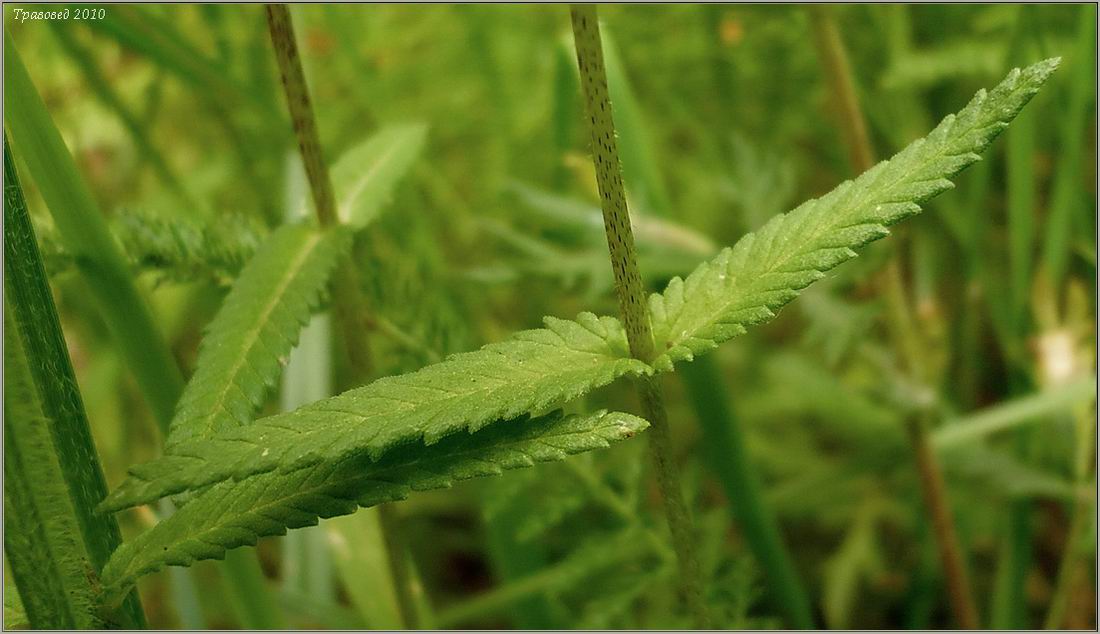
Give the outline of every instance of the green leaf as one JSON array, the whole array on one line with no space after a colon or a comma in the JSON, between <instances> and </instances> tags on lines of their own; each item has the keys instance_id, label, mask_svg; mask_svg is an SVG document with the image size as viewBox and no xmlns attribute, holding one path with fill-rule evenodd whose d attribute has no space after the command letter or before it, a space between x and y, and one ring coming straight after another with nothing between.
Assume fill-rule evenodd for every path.
<instances>
[{"instance_id":1,"label":"green leaf","mask_svg":"<svg viewBox=\"0 0 1100 634\"><path fill-rule=\"evenodd\" d=\"M265 236L263 230L247 216L225 214L214 220L122 209L115 212L109 222L110 231L118 240L135 274L154 272L158 282L166 280L178 282L212 281L228 287L254 253ZM62 243L52 226L37 228L47 271L52 276L60 274L76 266L75 259Z\"/></svg>"},{"instance_id":2,"label":"green leaf","mask_svg":"<svg viewBox=\"0 0 1100 634\"><path fill-rule=\"evenodd\" d=\"M102 628L105 618L132 627L144 626L144 616L134 594L118 613L102 614L98 611L96 574L122 539L115 519L94 513L94 506L107 490L52 296L42 266L24 197L5 137L4 142L4 498L4 546L7 561L32 626L45 629Z\"/></svg>"},{"instance_id":3,"label":"green leaf","mask_svg":"<svg viewBox=\"0 0 1100 634\"><path fill-rule=\"evenodd\" d=\"M130 477L100 505L101 510L114 511L229 479L240 479L277 469L284 473L322 462L331 464L353 455L367 454L375 460L395 446L422 440L430 446L449 434L464 430L474 432L496 419L507 419L557 406L621 376L652 373L648 365L629 357L625 334L619 320L582 313L576 321L546 318L547 328L520 332L508 339L401 376L383 378L368 385L287 413L262 419L248 426L222 432L212 439L174 445L163 458L130 468Z\"/></svg>"},{"instance_id":4,"label":"green leaf","mask_svg":"<svg viewBox=\"0 0 1100 634\"><path fill-rule=\"evenodd\" d=\"M685 281L675 277L663 293L650 297L650 311L658 356L652 365L660 371L671 370L675 362L690 359L745 331L746 327L771 320L780 308L798 296L800 290L824 276L824 272L856 256L855 249L889 234L886 227L920 211L920 204L954 186L947 179L979 159L979 155L1012 120L1058 66L1057 57L1013 72L991 92L980 91L960 113L946 117L927 137L916 141L898 154L830 192L768 222L758 231L744 236L734 247L723 250L717 258L698 267Z\"/></svg>"},{"instance_id":5,"label":"green leaf","mask_svg":"<svg viewBox=\"0 0 1100 634\"><path fill-rule=\"evenodd\" d=\"M5 583L3 597L3 626L5 630L22 629L27 629L30 625L20 596L17 588L13 585Z\"/></svg>"},{"instance_id":6,"label":"green leaf","mask_svg":"<svg viewBox=\"0 0 1100 634\"><path fill-rule=\"evenodd\" d=\"M336 198L339 202L337 213L341 222L358 230L372 222L390 198L398 182L406 174L421 151L426 140L427 128L421 124L406 124L385 127L365 141L342 154L331 169Z\"/></svg>"},{"instance_id":7,"label":"green leaf","mask_svg":"<svg viewBox=\"0 0 1100 634\"><path fill-rule=\"evenodd\" d=\"M209 327L200 347L196 371L184 390L171 425L167 444L169 448L190 441L209 438L217 433L248 424L269 389L277 379L287 356L297 341L299 332L320 300L330 274L339 258L350 246L350 232L339 226L324 231L309 222L284 226L272 233L245 267Z\"/></svg>"},{"instance_id":8,"label":"green leaf","mask_svg":"<svg viewBox=\"0 0 1100 634\"><path fill-rule=\"evenodd\" d=\"M1072 407L1096 399L1096 375L1090 375L1066 384L1056 386L1025 396L1019 396L952 420L947 421L932 433L932 442L934 447L941 450L958 445L980 442L990 435L1028 424L1049 423L1061 413L1072 411Z\"/></svg>"},{"instance_id":9,"label":"green leaf","mask_svg":"<svg viewBox=\"0 0 1100 634\"><path fill-rule=\"evenodd\" d=\"M285 473L269 473L238 482L223 482L202 493L175 514L120 547L105 567L103 579L109 597L119 596L138 578L168 565L186 566L203 559L222 558L228 549L255 544L259 537L284 534L287 529L315 525L319 519L348 514L359 508L406 498L411 491L446 488L459 481L562 459L574 454L608 446L646 429L647 422L627 414L601 411L590 415L564 417L559 413L531 421L502 421L473 435L455 434L427 448L416 442L404 445L378 460L364 452Z\"/></svg>"},{"instance_id":10,"label":"green leaf","mask_svg":"<svg viewBox=\"0 0 1100 634\"><path fill-rule=\"evenodd\" d=\"M167 425L183 386L182 378L167 345L135 283L117 242L110 233L90 191L80 176L75 163L52 120L23 63L9 33L4 31L4 116L16 153L22 157L48 208L68 253L72 256L94 299L115 344L126 361L159 423Z\"/></svg>"}]
</instances>

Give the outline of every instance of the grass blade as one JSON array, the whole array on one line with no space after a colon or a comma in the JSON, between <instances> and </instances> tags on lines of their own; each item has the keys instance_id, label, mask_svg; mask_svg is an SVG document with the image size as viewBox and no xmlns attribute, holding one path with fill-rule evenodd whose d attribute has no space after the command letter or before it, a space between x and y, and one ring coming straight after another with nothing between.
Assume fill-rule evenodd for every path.
<instances>
[{"instance_id":1,"label":"grass blade","mask_svg":"<svg viewBox=\"0 0 1100 634\"><path fill-rule=\"evenodd\" d=\"M58 318L15 167L4 138L4 307L4 444L5 552L32 627L49 629L96 628L106 625L100 613L96 575L121 540L116 519L95 513L94 507L107 491ZM108 619L126 627L142 627L146 623L136 593L131 593L121 608Z\"/></svg>"}]
</instances>

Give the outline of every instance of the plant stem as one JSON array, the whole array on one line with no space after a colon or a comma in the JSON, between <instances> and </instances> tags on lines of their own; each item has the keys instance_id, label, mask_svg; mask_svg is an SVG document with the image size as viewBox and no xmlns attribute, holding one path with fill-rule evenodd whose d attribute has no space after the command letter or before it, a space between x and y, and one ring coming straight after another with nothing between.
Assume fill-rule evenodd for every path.
<instances>
[{"instance_id":1,"label":"plant stem","mask_svg":"<svg viewBox=\"0 0 1100 634\"><path fill-rule=\"evenodd\" d=\"M703 433L703 445L707 458L722 484L728 503L753 553L766 576L772 602L786 614L789 626L798 629L811 629L815 627L810 601L795 568L792 558L784 543L776 521L764 500L762 485L751 463L740 421L723 389L725 383L712 356L701 356L679 369Z\"/></svg>"},{"instance_id":2,"label":"plant stem","mask_svg":"<svg viewBox=\"0 0 1100 634\"><path fill-rule=\"evenodd\" d=\"M838 29L832 17L833 7L822 5L813 5L809 7L812 14L811 22L816 45L832 84L832 99L839 120L844 122L841 128L852 165L860 172L865 171L873 165L874 161L865 121L860 106L846 51Z\"/></svg>"},{"instance_id":3,"label":"plant stem","mask_svg":"<svg viewBox=\"0 0 1100 634\"><path fill-rule=\"evenodd\" d=\"M646 306L645 295L637 263L632 230L624 192L595 5L571 5L571 16L581 81L590 122L591 139L605 228L620 309L625 326L631 353L635 358L649 362L654 356L654 343ZM649 446L677 556L681 588L697 628L708 628L710 622L702 590L702 583L691 524L683 498L678 469L674 460L670 430L659 383L652 377L643 377L636 381L646 418L650 421Z\"/></svg>"},{"instance_id":4,"label":"plant stem","mask_svg":"<svg viewBox=\"0 0 1100 634\"><path fill-rule=\"evenodd\" d=\"M265 6L269 28L296 138L310 186L318 218L322 226L334 225L337 221L332 182L325 162L317 130L315 117L299 56L289 11L286 5L270 4Z\"/></svg>"},{"instance_id":5,"label":"plant stem","mask_svg":"<svg viewBox=\"0 0 1100 634\"><path fill-rule=\"evenodd\" d=\"M915 455L924 500L932 521L932 526L937 539L937 547L946 578L949 602L958 625L965 629L979 629L979 622L976 607L971 595L969 581L948 503L942 472L931 446L926 426L928 422L922 417L909 419L907 425Z\"/></svg>"},{"instance_id":6,"label":"plant stem","mask_svg":"<svg viewBox=\"0 0 1100 634\"><path fill-rule=\"evenodd\" d=\"M330 173L324 160L308 88L304 77L289 11L285 4L265 4L270 33L298 145L304 164L319 222L323 227L339 223ZM356 269L349 257L345 257L334 274L334 311L341 328L355 380L364 380L371 370L369 345L366 336L369 316ZM406 629L417 629L419 619L411 584L413 578L408 567L407 553L402 540L399 519L390 505L380 505L378 512L390 570L394 583L399 609Z\"/></svg>"},{"instance_id":7,"label":"plant stem","mask_svg":"<svg viewBox=\"0 0 1100 634\"><path fill-rule=\"evenodd\" d=\"M907 426L917 465L922 494L932 520L932 525L949 591L949 601L958 625L966 630L979 628L978 615L948 502L941 467L931 447L926 412L910 417ZM844 45L831 14L832 7L811 6L813 28L821 60L832 90L841 128L844 132L852 164L856 172L863 172L873 167L874 157ZM912 320L913 313L907 300L896 247L883 277L884 290L890 310L888 328L896 346L904 355L909 375L923 384L929 383L928 368L924 360L920 334Z\"/></svg>"}]
</instances>

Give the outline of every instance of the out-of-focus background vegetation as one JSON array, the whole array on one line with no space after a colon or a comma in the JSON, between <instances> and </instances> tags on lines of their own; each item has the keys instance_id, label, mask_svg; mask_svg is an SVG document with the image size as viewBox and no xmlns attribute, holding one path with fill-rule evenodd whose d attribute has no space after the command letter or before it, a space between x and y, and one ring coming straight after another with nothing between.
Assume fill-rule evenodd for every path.
<instances>
[{"instance_id":1,"label":"out-of-focus background vegetation","mask_svg":"<svg viewBox=\"0 0 1100 634\"><path fill-rule=\"evenodd\" d=\"M832 627L943 627L952 622L903 422L918 402L936 412L935 442L984 625L1041 626L1053 597L1066 548L1071 551L1065 626L1096 627L1094 416L1096 274L1095 9L1093 5L833 6L876 157L887 158L1017 66L1059 55L1063 66L1008 132L921 215L806 292L773 323L742 336L714 353L727 393L820 625ZM565 6L315 6L291 7L328 161L388 123L426 124L428 143L381 218L360 238L356 253L374 309L405 337L373 336L378 376L413 370L435 356L466 350L538 324L542 315L616 314ZM193 367L201 334L244 259L305 188L264 17L260 5L107 5L104 20L19 23L7 5L4 23L98 202L141 272L159 321L186 373ZM620 144L646 281L654 291L775 215L855 175L815 40L809 6L615 6L601 7ZM608 451L414 497L398 506L432 623L455 627L678 627L689 623L674 612L674 564L640 534L665 528L643 490L644 444L633 442ZM382 589L376 516L362 512L258 546L269 585L290 627L385 626L394 606ZM158 456L162 440L144 401L56 240L33 181L24 180L107 481L116 486L128 465ZM783 623L702 451L694 404L674 376L665 381L672 425L696 522L711 603L722 627L772 627ZM243 624L215 564L196 565L197 593L189 601L166 571L139 584L151 626ZM909 329L929 371L923 381L906 373L890 334L891 316L876 279L896 252L912 307ZM638 411L627 385L591 396L591 404ZM148 511L121 514L124 535L133 535L154 520ZM340 355L332 355L333 389L347 389ZM1082 530L1070 530L1075 511L1089 517Z\"/></svg>"}]
</instances>

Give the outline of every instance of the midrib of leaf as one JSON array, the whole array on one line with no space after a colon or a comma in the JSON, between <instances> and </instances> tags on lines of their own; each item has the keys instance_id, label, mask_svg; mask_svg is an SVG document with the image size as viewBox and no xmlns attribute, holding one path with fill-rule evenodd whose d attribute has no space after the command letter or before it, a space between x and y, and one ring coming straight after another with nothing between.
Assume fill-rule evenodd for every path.
<instances>
[{"instance_id":1,"label":"midrib of leaf","mask_svg":"<svg viewBox=\"0 0 1100 634\"><path fill-rule=\"evenodd\" d=\"M262 335L271 322L272 315L283 303L289 290L324 240L330 234L316 229L297 226L289 226L279 231L307 231L306 237L292 258L251 325L240 334L231 366L224 369L215 364L205 365L201 354L196 377L187 386L171 428L168 444L173 445L182 441L206 438L218 430L216 424L219 420L241 424L247 421L235 421L232 413L228 411L227 403L234 392L249 402L249 407L254 407L253 397L241 388L241 373L249 364L249 352L255 347L263 344ZM223 385L206 406L207 412L195 418L186 417L185 411L203 397L204 376L215 371ZM257 374L265 384L275 379L261 369ZM265 264L261 248L256 264ZM320 287L306 289L309 294L318 294ZM227 300L225 308L236 309L236 305ZM269 348L272 358L278 359L281 355ZM297 338L297 331L286 337L289 341ZM278 231L269 239L276 242L280 236ZM319 280L322 288L327 274ZM225 352L220 349L215 352L220 356ZM256 290L235 288L233 291ZM331 257L330 261L335 264L336 258ZM216 317L214 327L219 325Z\"/></svg>"},{"instance_id":2,"label":"midrib of leaf","mask_svg":"<svg viewBox=\"0 0 1100 634\"><path fill-rule=\"evenodd\" d=\"M408 446L399 454L376 462L360 454L286 473L268 473L239 482L224 482L201 494L171 517L119 548L103 572L108 596L118 597L137 578L168 565L188 565L202 559L219 558L225 550L254 543L259 537L284 533L286 529L314 525L319 519L352 513L357 509L405 498L410 491L450 487L453 482L562 459L572 454L607 446L612 442L628 438L648 427L644 420L622 413L601 411L588 415L563 418L558 414L532 421L504 421L475 435L453 437L433 447Z\"/></svg>"},{"instance_id":3,"label":"midrib of leaf","mask_svg":"<svg viewBox=\"0 0 1100 634\"><path fill-rule=\"evenodd\" d=\"M374 164L362 175L348 191L348 195L346 195L338 213L339 218L345 222L351 221L351 210L356 200L367 186L371 184L371 178L385 167L389 157L397 153L399 147L396 143L388 146L384 154L378 157Z\"/></svg>"},{"instance_id":4,"label":"midrib of leaf","mask_svg":"<svg viewBox=\"0 0 1100 634\"><path fill-rule=\"evenodd\" d=\"M211 430L211 420L223 410L224 404L231 387L236 385L237 378L242 368L246 365L246 352L258 342L264 326L270 318L274 310L279 306L286 291L313 251L321 241L321 234L316 232L309 235L301 251L291 262L269 300L260 313L255 326L245 332L238 349L237 360L226 375L230 379L215 400L214 410L199 423L204 432L200 435L206 437Z\"/></svg>"},{"instance_id":5,"label":"midrib of leaf","mask_svg":"<svg viewBox=\"0 0 1100 634\"><path fill-rule=\"evenodd\" d=\"M920 211L919 204L953 186L947 178L979 159L977 152L981 152L1030 99L1057 65L1057 60L1047 60L1022 71L1016 69L991 93L981 90L959 115L949 115L925 139L919 139L890 159L817 199L810 200L789 213L776 217L700 268L685 280L675 279L664 293L650 296L651 311L666 339L657 342L661 355L654 364L658 370L670 370L674 362L690 358L698 349L683 352L683 348L705 328L723 325L722 320L732 309L745 314L728 325L736 335L747 326L773 318L777 309L797 296L799 290L823 276L823 272L856 255L853 249L889 234L885 227ZM695 289L701 307L690 306L691 297L683 297L686 284L706 285L715 271L722 286L722 297L702 296L708 289ZM682 303L673 321L663 320L667 301ZM817 255L819 260L790 270L791 263ZM738 257L746 271L730 271L732 258ZM788 277L765 287L763 280L777 274ZM960 131L953 128L959 116L971 118ZM709 341L709 348L735 335L726 334ZM854 197L867 198L868 202L845 208ZM737 306L749 297L763 296L749 305ZM803 234L806 222L819 223ZM851 232L829 241L823 239L844 232ZM929 147L935 148L925 156L918 153ZM919 161L911 167L905 163L913 158ZM798 243L795 248L790 245L792 235ZM761 269L753 265L761 260L765 263Z\"/></svg>"},{"instance_id":6,"label":"midrib of leaf","mask_svg":"<svg viewBox=\"0 0 1100 634\"><path fill-rule=\"evenodd\" d=\"M355 183L349 191L345 202L340 206L338 215L345 221L350 220L349 215L352 204L366 187L370 180L382 167L384 162L396 152L396 147L391 146L386 151Z\"/></svg>"},{"instance_id":7,"label":"midrib of leaf","mask_svg":"<svg viewBox=\"0 0 1100 634\"><path fill-rule=\"evenodd\" d=\"M627 356L625 334L619 321L586 313L571 321L548 318L546 329L519 332L509 339L474 352L455 355L443 362L410 374L380 379L374 383L287 413L258 420L251 425L217 434L214 438L174 445L164 458L130 468L131 477L101 504L102 510L117 510L230 478L238 480L276 469L286 472L324 461L337 461L351 454L366 453L376 460L393 447L422 440L429 445L461 429L472 433L495 419L508 419L557 405L626 374L649 374L650 367Z\"/></svg>"}]
</instances>

